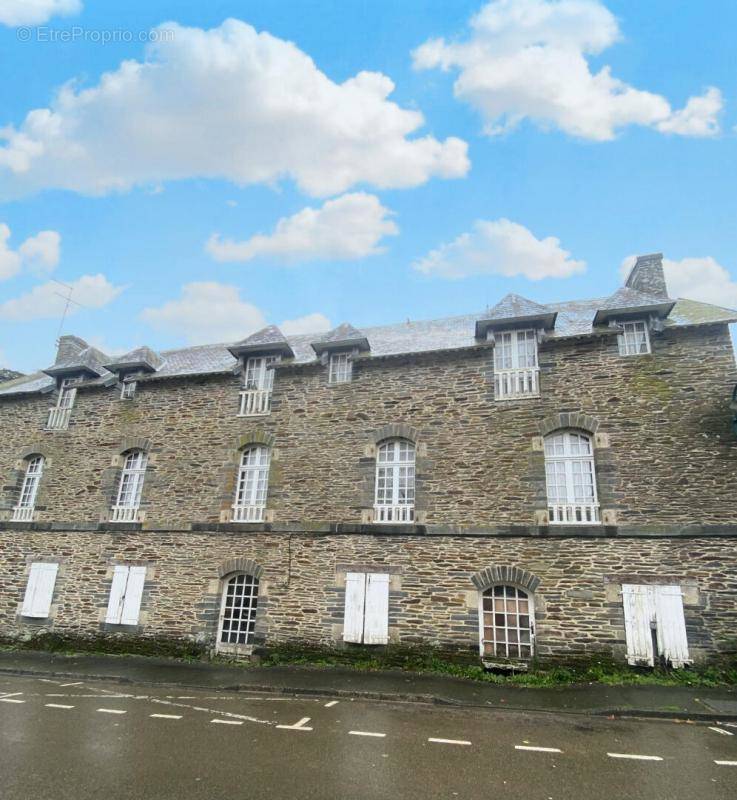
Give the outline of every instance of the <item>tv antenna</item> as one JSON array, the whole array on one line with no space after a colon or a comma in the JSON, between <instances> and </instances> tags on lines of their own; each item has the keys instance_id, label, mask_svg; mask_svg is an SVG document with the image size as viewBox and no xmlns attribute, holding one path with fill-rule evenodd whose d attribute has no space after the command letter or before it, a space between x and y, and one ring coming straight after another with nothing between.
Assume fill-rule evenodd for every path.
<instances>
[{"instance_id":1,"label":"tv antenna","mask_svg":"<svg viewBox=\"0 0 737 800\"><path fill-rule=\"evenodd\" d=\"M58 284L66 289L68 293L64 294L61 292L54 292L55 295L58 296L64 300L64 306L57 335L57 343L60 338L62 333L66 318L69 312L70 306L74 305L84 309L88 307L78 302L72 298L74 287L56 279L50 278L53 282Z\"/></svg>"}]
</instances>

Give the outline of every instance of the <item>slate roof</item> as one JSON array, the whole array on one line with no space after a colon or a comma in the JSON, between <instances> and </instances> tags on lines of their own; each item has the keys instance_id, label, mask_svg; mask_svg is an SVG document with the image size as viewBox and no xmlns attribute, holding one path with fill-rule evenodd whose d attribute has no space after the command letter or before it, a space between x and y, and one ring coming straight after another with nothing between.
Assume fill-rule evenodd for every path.
<instances>
[{"instance_id":1,"label":"slate roof","mask_svg":"<svg viewBox=\"0 0 737 800\"><path fill-rule=\"evenodd\" d=\"M107 356L97 349L88 345L79 351L70 355L68 358L57 361L52 365L42 371L51 376L59 376L83 371L99 377L104 376L107 372L102 364L107 360Z\"/></svg>"},{"instance_id":2,"label":"slate roof","mask_svg":"<svg viewBox=\"0 0 737 800\"><path fill-rule=\"evenodd\" d=\"M600 304L594 319L593 325L604 324L609 318L616 318L617 313L622 314L631 314L637 312L657 314L662 317L667 317L674 305L675 301L643 293L629 287L622 287Z\"/></svg>"},{"instance_id":3,"label":"slate roof","mask_svg":"<svg viewBox=\"0 0 737 800\"><path fill-rule=\"evenodd\" d=\"M363 332L357 329L348 323L343 323L310 343L316 354L320 355L322 352L343 347L356 347L362 351L370 351L370 346L368 340Z\"/></svg>"},{"instance_id":4,"label":"slate roof","mask_svg":"<svg viewBox=\"0 0 737 800\"><path fill-rule=\"evenodd\" d=\"M232 345L228 348L229 352L235 357L248 353L262 352L281 353L285 355L292 356L292 351L286 338L279 328L274 325L270 325L256 332L242 340Z\"/></svg>"},{"instance_id":5,"label":"slate roof","mask_svg":"<svg viewBox=\"0 0 737 800\"><path fill-rule=\"evenodd\" d=\"M117 373L127 370L136 369L140 369L151 372L154 372L163 365L164 359L157 353L148 347L141 346L125 354L107 361L104 365L105 369Z\"/></svg>"},{"instance_id":6,"label":"slate roof","mask_svg":"<svg viewBox=\"0 0 737 800\"><path fill-rule=\"evenodd\" d=\"M476 335L480 340L489 328L501 327L513 321L521 323L536 321L547 329L553 328L557 314L548 306L542 305L516 294L508 294L498 303L484 314L482 319L476 321Z\"/></svg>"},{"instance_id":7,"label":"slate roof","mask_svg":"<svg viewBox=\"0 0 737 800\"><path fill-rule=\"evenodd\" d=\"M476 347L480 346L475 337L475 323L486 315L477 313L434 320L415 321L383 326L364 328L361 332L372 344L369 358ZM141 379L146 382L166 378L193 375L206 375L233 372L239 364L229 351L230 344L221 343L162 351L163 364L156 372ZM543 307L557 314L555 328L548 333L551 340L590 336L594 334L593 321L597 312L610 298L596 299L547 304ZM686 327L721 323L725 324L737 322L737 312L716 306L689 300L678 300L663 324L667 327ZM54 387L54 380L41 371L0 385L0 397L4 397L49 391ZM323 337L314 334L287 337L296 364L316 363L316 357L311 343ZM85 382L82 386L97 385L106 381L104 377L98 380Z\"/></svg>"}]
</instances>

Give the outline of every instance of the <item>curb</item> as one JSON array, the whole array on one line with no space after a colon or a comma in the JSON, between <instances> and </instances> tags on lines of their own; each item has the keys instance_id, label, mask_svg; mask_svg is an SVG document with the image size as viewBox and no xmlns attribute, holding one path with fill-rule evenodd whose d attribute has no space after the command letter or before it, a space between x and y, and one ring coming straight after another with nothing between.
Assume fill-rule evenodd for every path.
<instances>
[{"instance_id":1,"label":"curb","mask_svg":"<svg viewBox=\"0 0 737 800\"><path fill-rule=\"evenodd\" d=\"M626 719L648 719L669 721L724 722L737 722L737 714L727 714L700 712L692 713L646 709L587 709L573 710L470 703L435 695L363 691L343 689L330 689L244 684L232 684L215 686L195 683L182 684L177 682L136 679L125 676L67 672L60 670L35 670L19 668L0 667L0 675L13 675L21 677L38 677L74 678L92 681L106 681L128 685L161 686L186 686L193 689L218 692L250 692L275 695L289 695L297 697L324 697L441 706L454 708L525 713L537 713L574 716L607 717Z\"/></svg>"}]
</instances>

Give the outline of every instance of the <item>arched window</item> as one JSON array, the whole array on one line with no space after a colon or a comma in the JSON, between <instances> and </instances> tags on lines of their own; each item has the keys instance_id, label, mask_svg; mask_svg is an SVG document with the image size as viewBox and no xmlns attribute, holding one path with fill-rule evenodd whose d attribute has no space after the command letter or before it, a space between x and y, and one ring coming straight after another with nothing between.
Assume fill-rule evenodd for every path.
<instances>
[{"instance_id":1,"label":"arched window","mask_svg":"<svg viewBox=\"0 0 737 800\"><path fill-rule=\"evenodd\" d=\"M534 609L532 596L526 591L511 585L496 585L484 591L481 597L480 622L481 634L481 654L483 659L530 659L534 652Z\"/></svg>"},{"instance_id":2,"label":"arched window","mask_svg":"<svg viewBox=\"0 0 737 800\"><path fill-rule=\"evenodd\" d=\"M238 573L229 578L223 588L218 634L217 650L226 652L237 650L239 645L247 645L251 643L255 625L258 596L259 579L255 577L244 573Z\"/></svg>"},{"instance_id":3,"label":"arched window","mask_svg":"<svg viewBox=\"0 0 737 800\"><path fill-rule=\"evenodd\" d=\"M394 439L382 443L378 449L376 467L375 522L386 523L405 523L414 521L415 485L415 445L406 439Z\"/></svg>"},{"instance_id":4,"label":"arched window","mask_svg":"<svg viewBox=\"0 0 737 800\"><path fill-rule=\"evenodd\" d=\"M240 522L258 522L263 521L266 505L270 460L270 452L268 448L263 446L255 446L243 450L237 478L235 500L233 507L233 521Z\"/></svg>"},{"instance_id":5,"label":"arched window","mask_svg":"<svg viewBox=\"0 0 737 800\"><path fill-rule=\"evenodd\" d=\"M112 522L131 522L136 520L137 514L139 508L147 463L147 454L142 450L133 450L126 455L119 483L117 499L112 511Z\"/></svg>"},{"instance_id":6,"label":"arched window","mask_svg":"<svg viewBox=\"0 0 737 800\"><path fill-rule=\"evenodd\" d=\"M551 434L545 438L545 458L548 502L550 523L561 524L596 524L600 522L592 439L587 434L575 431L563 431Z\"/></svg>"},{"instance_id":7,"label":"arched window","mask_svg":"<svg viewBox=\"0 0 737 800\"><path fill-rule=\"evenodd\" d=\"M27 460L26 471L23 480L18 503L14 509L12 519L16 521L28 521L32 520L34 512L36 499L44 468L44 456L36 455Z\"/></svg>"}]
</instances>

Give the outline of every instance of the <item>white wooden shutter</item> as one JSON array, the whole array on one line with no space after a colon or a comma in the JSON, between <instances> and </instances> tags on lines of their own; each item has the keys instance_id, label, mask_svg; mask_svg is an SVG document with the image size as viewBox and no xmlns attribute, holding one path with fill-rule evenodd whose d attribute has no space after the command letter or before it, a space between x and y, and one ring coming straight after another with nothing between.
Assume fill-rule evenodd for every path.
<instances>
[{"instance_id":1,"label":"white wooden shutter","mask_svg":"<svg viewBox=\"0 0 737 800\"><path fill-rule=\"evenodd\" d=\"M367 574L365 601L364 624L364 644L386 644L388 640L388 613L389 575L380 573Z\"/></svg>"},{"instance_id":2,"label":"white wooden shutter","mask_svg":"<svg viewBox=\"0 0 737 800\"><path fill-rule=\"evenodd\" d=\"M114 570L107 612L105 622L112 624L121 624L123 608L129 572L129 567L125 566L115 566Z\"/></svg>"},{"instance_id":3,"label":"white wooden shutter","mask_svg":"<svg viewBox=\"0 0 737 800\"><path fill-rule=\"evenodd\" d=\"M145 580L146 572L146 567L142 566L134 566L129 568L128 580L122 609L121 620L121 624L128 625L137 625L139 621L140 608Z\"/></svg>"},{"instance_id":4,"label":"white wooden shutter","mask_svg":"<svg viewBox=\"0 0 737 800\"><path fill-rule=\"evenodd\" d=\"M49 616L55 583L59 565L55 563L38 563L32 563L21 612L23 617L44 618Z\"/></svg>"},{"instance_id":5,"label":"white wooden shutter","mask_svg":"<svg viewBox=\"0 0 737 800\"><path fill-rule=\"evenodd\" d=\"M634 665L654 665L654 657L652 640L651 623L655 618L655 608L652 587L646 586L624 584L622 588L628 663Z\"/></svg>"},{"instance_id":6,"label":"white wooden shutter","mask_svg":"<svg viewBox=\"0 0 737 800\"><path fill-rule=\"evenodd\" d=\"M654 586L654 601L657 624L659 655L661 655L676 668L682 667L690 661L689 655L681 588L674 586Z\"/></svg>"},{"instance_id":7,"label":"white wooden shutter","mask_svg":"<svg viewBox=\"0 0 737 800\"><path fill-rule=\"evenodd\" d=\"M363 639L363 629L366 588L366 575L362 573L354 573L350 572L346 574L344 629L343 639L347 642L361 643Z\"/></svg>"}]
</instances>

